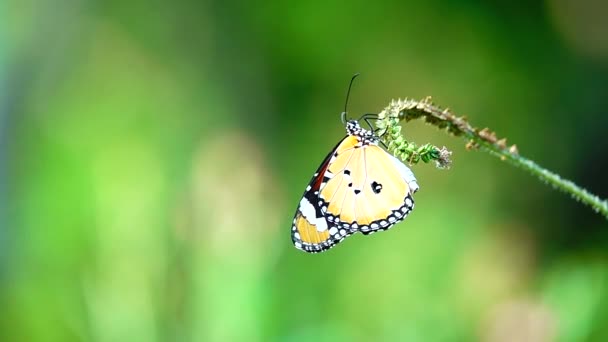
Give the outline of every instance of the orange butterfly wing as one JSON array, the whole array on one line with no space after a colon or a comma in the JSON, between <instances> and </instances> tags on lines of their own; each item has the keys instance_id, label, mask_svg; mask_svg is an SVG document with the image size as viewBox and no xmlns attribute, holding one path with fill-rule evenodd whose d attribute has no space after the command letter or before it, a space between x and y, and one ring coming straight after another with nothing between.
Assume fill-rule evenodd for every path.
<instances>
[{"instance_id":1,"label":"orange butterfly wing","mask_svg":"<svg viewBox=\"0 0 608 342\"><path fill-rule=\"evenodd\" d=\"M292 225L292 231L291 233L292 241L297 248L310 253L322 252L332 247L343 240L344 238L353 233L343 229L339 230L327 221L323 212L323 203L319 197L319 190L324 187L327 181L326 174L327 168L335 157L337 151L344 150L348 145L353 143L354 137L348 136L341 140L337 145L326 157L317 171L314 175L305 191L299 204Z\"/></svg>"},{"instance_id":2,"label":"orange butterfly wing","mask_svg":"<svg viewBox=\"0 0 608 342\"><path fill-rule=\"evenodd\" d=\"M320 192L320 199L328 203L327 209L324 213L330 222L344 228L360 231L364 234L386 229L405 218L413 208L414 204L412 194L418 187L414 180L410 188L410 181L402 172L402 168L409 169L377 145L368 145L353 148L337 155L334 162L330 163L327 170L330 177L326 185Z\"/></svg>"}]
</instances>

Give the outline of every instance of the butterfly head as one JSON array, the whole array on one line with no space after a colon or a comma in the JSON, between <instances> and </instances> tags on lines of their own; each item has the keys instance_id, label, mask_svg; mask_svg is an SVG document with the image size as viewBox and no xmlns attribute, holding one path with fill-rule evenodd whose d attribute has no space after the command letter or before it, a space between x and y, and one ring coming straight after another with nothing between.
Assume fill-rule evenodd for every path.
<instances>
[{"instance_id":1,"label":"butterfly head","mask_svg":"<svg viewBox=\"0 0 608 342\"><path fill-rule=\"evenodd\" d=\"M357 137L361 141L363 145L371 145L369 144L377 145L379 140L377 136L375 135L373 131L365 129L366 128L361 127L358 121L351 119L346 122L346 130L348 135Z\"/></svg>"}]
</instances>

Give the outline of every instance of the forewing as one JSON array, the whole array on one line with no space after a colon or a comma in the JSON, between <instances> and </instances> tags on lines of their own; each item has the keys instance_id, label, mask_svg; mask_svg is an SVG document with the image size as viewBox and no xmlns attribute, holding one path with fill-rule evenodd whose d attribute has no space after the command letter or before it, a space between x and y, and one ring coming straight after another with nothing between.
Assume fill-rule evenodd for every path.
<instances>
[{"instance_id":1,"label":"forewing","mask_svg":"<svg viewBox=\"0 0 608 342\"><path fill-rule=\"evenodd\" d=\"M319 189L325 186L330 178L327 178L327 170L337 155L337 151L342 151L346 149L345 146L351 143L353 137L349 136L340 141L336 146L327 156L313 176L303 195L296 212L292 225L292 230L291 237L295 247L304 251L312 253L325 251L340 242L347 236L352 233L343 229L339 229L327 221L323 209L327 209L326 203L319 198Z\"/></svg>"}]
</instances>

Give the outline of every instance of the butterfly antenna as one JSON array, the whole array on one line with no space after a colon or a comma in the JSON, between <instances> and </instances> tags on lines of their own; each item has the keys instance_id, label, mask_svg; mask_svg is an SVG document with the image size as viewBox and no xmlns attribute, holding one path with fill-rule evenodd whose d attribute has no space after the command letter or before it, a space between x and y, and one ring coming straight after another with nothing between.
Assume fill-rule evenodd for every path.
<instances>
[{"instance_id":1,"label":"butterfly antenna","mask_svg":"<svg viewBox=\"0 0 608 342\"><path fill-rule=\"evenodd\" d=\"M353 83L356 77L357 77L361 74L359 73L355 73L352 77L350 81L346 96L346 98L344 107L344 111L342 112L341 119L343 124L345 124L346 120L347 109L350 93Z\"/></svg>"}]
</instances>

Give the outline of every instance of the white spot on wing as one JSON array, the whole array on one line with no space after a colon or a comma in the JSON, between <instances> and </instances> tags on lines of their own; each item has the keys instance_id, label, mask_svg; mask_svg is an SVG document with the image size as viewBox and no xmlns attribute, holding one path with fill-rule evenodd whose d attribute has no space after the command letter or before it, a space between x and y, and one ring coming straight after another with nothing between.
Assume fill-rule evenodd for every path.
<instances>
[{"instance_id":1,"label":"white spot on wing","mask_svg":"<svg viewBox=\"0 0 608 342\"><path fill-rule=\"evenodd\" d=\"M411 199L408 196L405 200L405 205L408 207L412 207L413 203Z\"/></svg>"},{"instance_id":2,"label":"white spot on wing","mask_svg":"<svg viewBox=\"0 0 608 342\"><path fill-rule=\"evenodd\" d=\"M328 229L327 224L327 223L323 217L319 217L321 218L317 218L314 222L312 221L310 222L314 224L318 232L323 232Z\"/></svg>"},{"instance_id":3,"label":"white spot on wing","mask_svg":"<svg viewBox=\"0 0 608 342\"><path fill-rule=\"evenodd\" d=\"M308 200L306 197L303 197L300 203L299 209L302 214L306 220L316 227L317 231L322 232L328 229L326 220L322 217L316 217L316 211L314 207Z\"/></svg>"}]
</instances>

